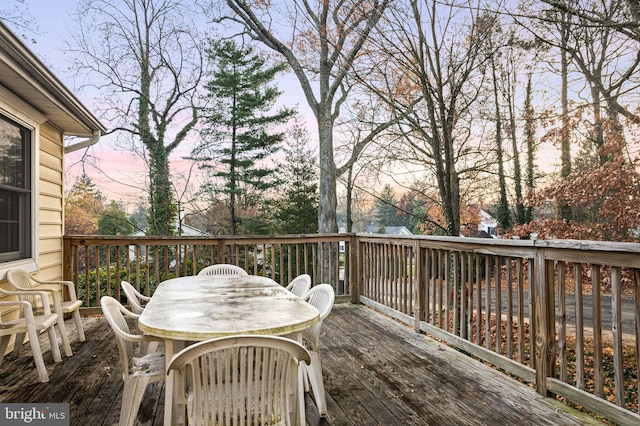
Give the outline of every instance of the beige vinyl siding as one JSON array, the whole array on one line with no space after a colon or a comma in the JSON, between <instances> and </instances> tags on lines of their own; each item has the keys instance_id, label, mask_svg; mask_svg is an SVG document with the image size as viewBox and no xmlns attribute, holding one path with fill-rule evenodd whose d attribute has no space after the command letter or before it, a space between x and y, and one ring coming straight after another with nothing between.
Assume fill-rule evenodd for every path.
<instances>
[{"instance_id":1,"label":"beige vinyl siding","mask_svg":"<svg viewBox=\"0 0 640 426\"><path fill-rule=\"evenodd\" d=\"M63 132L45 122L40 128L38 200L39 212L39 242L38 246L39 260L39 269L37 274L40 279L60 279L62 275L62 239L64 231L63 213L64 177L64 163Z\"/></svg>"},{"instance_id":2,"label":"beige vinyl siding","mask_svg":"<svg viewBox=\"0 0 640 426\"><path fill-rule=\"evenodd\" d=\"M62 242L57 238L49 238L45 239L40 239L40 254L54 253L52 252L58 253L62 253Z\"/></svg>"}]
</instances>

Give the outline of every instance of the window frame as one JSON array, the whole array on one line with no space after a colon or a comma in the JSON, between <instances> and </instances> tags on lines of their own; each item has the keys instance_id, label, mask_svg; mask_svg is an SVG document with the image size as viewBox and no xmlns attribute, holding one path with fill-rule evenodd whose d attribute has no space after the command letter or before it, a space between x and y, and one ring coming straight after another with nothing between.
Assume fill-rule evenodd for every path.
<instances>
[{"instance_id":1,"label":"window frame","mask_svg":"<svg viewBox=\"0 0 640 426\"><path fill-rule=\"evenodd\" d=\"M40 138L40 125L46 121L46 117L2 86L0 86L0 116L29 130L31 135L29 147L30 151L29 158L25 159L29 162L28 166L30 185L30 222L25 225L29 234L31 251L30 256L19 259L4 261L0 261L0 280L6 279L6 272L12 268L19 267L33 272L38 270L39 252L39 210L37 204L37 199L39 191L39 160Z\"/></svg>"},{"instance_id":2,"label":"window frame","mask_svg":"<svg viewBox=\"0 0 640 426\"><path fill-rule=\"evenodd\" d=\"M6 263L18 261L32 257L32 245L30 239L32 229L31 222L33 196L32 195L32 168L33 130L16 122L3 114L0 113L0 123L7 125L13 129L12 132L18 131L23 135L20 139L20 162L22 166L24 176L24 180L21 185L16 186L9 184L3 185L2 189L10 194L18 196L17 208L18 212L17 216L18 234L18 250L4 252L0 252L0 263ZM14 219L8 218L10 222ZM28 217L27 221L24 217Z\"/></svg>"}]
</instances>

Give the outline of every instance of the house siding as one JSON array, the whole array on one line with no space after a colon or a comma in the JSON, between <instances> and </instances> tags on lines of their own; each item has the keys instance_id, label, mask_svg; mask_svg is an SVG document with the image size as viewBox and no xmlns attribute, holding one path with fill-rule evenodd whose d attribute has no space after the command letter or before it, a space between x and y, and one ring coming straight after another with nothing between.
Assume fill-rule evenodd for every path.
<instances>
[{"instance_id":1,"label":"house siding","mask_svg":"<svg viewBox=\"0 0 640 426\"><path fill-rule=\"evenodd\" d=\"M64 189L63 179L64 175L64 137L63 132L48 123L44 123L40 128L39 164L38 177L38 218L39 222L38 249L39 258L37 275L41 279L47 280L58 279L62 278L62 254L64 227L63 217L64 213L64 205L63 201Z\"/></svg>"}]
</instances>

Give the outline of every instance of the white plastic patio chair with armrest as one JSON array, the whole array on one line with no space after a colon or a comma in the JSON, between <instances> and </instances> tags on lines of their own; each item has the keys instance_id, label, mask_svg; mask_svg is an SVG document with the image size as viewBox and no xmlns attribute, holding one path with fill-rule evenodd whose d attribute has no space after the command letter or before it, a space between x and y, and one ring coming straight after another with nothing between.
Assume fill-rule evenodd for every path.
<instances>
[{"instance_id":1,"label":"white plastic patio chair with armrest","mask_svg":"<svg viewBox=\"0 0 640 426\"><path fill-rule=\"evenodd\" d=\"M32 306L30 302L17 300L10 301L6 300L0 300L0 307L19 307L21 311L19 318L8 321L2 321L0 313L0 365L2 364L6 350L12 335L16 335L14 347L14 355L18 357L25 333L29 336L29 340L40 382L49 382L48 374L45 366L39 341L39 335L41 331L47 330L52 354L55 362L61 362L62 359L58 344L54 326L58 323L59 318L57 314L51 312L48 306L48 292L37 292L38 297L42 297L44 307L43 314L38 315L34 314ZM20 292L9 292L19 296ZM29 295L33 295L33 291Z\"/></svg>"},{"instance_id":2,"label":"white plastic patio chair with armrest","mask_svg":"<svg viewBox=\"0 0 640 426\"><path fill-rule=\"evenodd\" d=\"M75 287L73 283L69 281L45 281L37 279L31 274L25 270L19 268L15 268L8 271L7 278L12 287L20 291L47 291L52 296L49 300L52 311L60 316L59 328L66 356L72 356L72 352L67 332L64 321L64 314L72 314L79 340L84 342L86 339L80 315L79 309L82 305L82 301L76 298ZM60 296L60 291L66 291L68 294L68 299L63 300ZM21 296L21 300L26 300L29 296ZM35 309L39 309L37 306L32 303Z\"/></svg>"},{"instance_id":3,"label":"white plastic patio chair with armrest","mask_svg":"<svg viewBox=\"0 0 640 426\"><path fill-rule=\"evenodd\" d=\"M176 401L187 406L188 424L209 425L227 424L242 425L256 424L265 425L306 425L305 419L302 365L310 362L309 353L301 344L285 337L262 335L238 335L203 341L188 347L176 354L169 365L168 372L175 371L181 379L177 387L184 400Z\"/></svg>"},{"instance_id":4,"label":"white plastic patio chair with armrest","mask_svg":"<svg viewBox=\"0 0 640 426\"><path fill-rule=\"evenodd\" d=\"M126 281L121 281L121 287L127 298L129 306L134 314L139 315L144 311L144 306L151 298L140 293L133 285ZM158 347L162 346L162 342L157 341L148 342L145 346L145 352L155 352ZM136 321L136 328L137 326L137 319Z\"/></svg>"},{"instance_id":5,"label":"white plastic patio chair with armrest","mask_svg":"<svg viewBox=\"0 0 640 426\"><path fill-rule=\"evenodd\" d=\"M302 298L307 292L311 287L311 279L310 275L306 274L302 274L293 279L286 288L286 289L290 291L297 296Z\"/></svg>"},{"instance_id":6,"label":"white plastic patio chair with armrest","mask_svg":"<svg viewBox=\"0 0 640 426\"><path fill-rule=\"evenodd\" d=\"M307 384L309 381L320 416L326 415L326 398L323 380L322 367L319 350L322 323L331 311L335 300L335 293L332 286L328 284L320 284L313 287L305 294L304 298L308 303L317 308L320 314L320 321L302 332L302 340L305 347L309 351L311 359L309 367L304 367L305 381L305 390L309 390Z\"/></svg>"},{"instance_id":7,"label":"white plastic patio chair with armrest","mask_svg":"<svg viewBox=\"0 0 640 426\"><path fill-rule=\"evenodd\" d=\"M245 275L249 274L242 268L238 266L230 264L214 264L216 265L211 265L204 268L198 273L198 276L215 275L222 276Z\"/></svg>"},{"instance_id":8,"label":"white plastic patio chair with armrest","mask_svg":"<svg viewBox=\"0 0 640 426\"><path fill-rule=\"evenodd\" d=\"M124 384L119 422L119 426L134 425L141 402L146 389L149 384L163 381L165 377L165 354L162 350L147 352L144 348L145 344L162 340L152 336L131 333L126 317L137 320L138 315L131 312L111 296L102 296L101 301L101 307L104 315L114 332L118 348ZM140 344L139 353L134 353L136 344Z\"/></svg>"},{"instance_id":9,"label":"white plastic patio chair with armrest","mask_svg":"<svg viewBox=\"0 0 640 426\"><path fill-rule=\"evenodd\" d=\"M126 281L121 281L121 287L127 298L127 300L132 312L138 314L138 315L142 313L144 309L144 305L152 298L141 294L133 285Z\"/></svg>"}]
</instances>

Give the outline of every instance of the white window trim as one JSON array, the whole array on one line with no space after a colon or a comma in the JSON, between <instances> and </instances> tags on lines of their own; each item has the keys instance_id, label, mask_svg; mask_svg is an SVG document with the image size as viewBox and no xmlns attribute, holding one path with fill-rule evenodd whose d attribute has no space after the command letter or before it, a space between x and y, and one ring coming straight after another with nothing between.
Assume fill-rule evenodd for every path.
<instances>
[{"instance_id":1,"label":"white window trim","mask_svg":"<svg viewBox=\"0 0 640 426\"><path fill-rule=\"evenodd\" d=\"M31 242L32 254L31 258L4 263L0 263L0 280L5 280L7 271L16 267L20 267L30 272L34 272L38 270L39 257L39 208L38 204L39 182L39 159L40 125L46 121L46 117L2 86L0 86L0 114L31 130L31 205Z\"/></svg>"}]
</instances>

